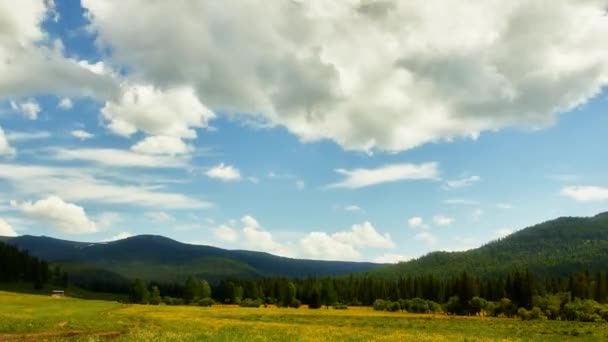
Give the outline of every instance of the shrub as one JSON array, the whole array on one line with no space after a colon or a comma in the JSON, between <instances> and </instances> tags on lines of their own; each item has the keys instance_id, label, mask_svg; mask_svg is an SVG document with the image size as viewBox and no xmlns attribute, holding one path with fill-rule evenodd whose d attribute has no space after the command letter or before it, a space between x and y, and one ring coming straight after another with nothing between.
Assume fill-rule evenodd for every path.
<instances>
[{"instance_id":1,"label":"shrub","mask_svg":"<svg viewBox=\"0 0 608 342\"><path fill-rule=\"evenodd\" d=\"M430 312L430 308L429 305L426 300L419 298L415 298L411 300L406 302L407 307L402 308L409 312L418 313L426 313Z\"/></svg>"},{"instance_id":2,"label":"shrub","mask_svg":"<svg viewBox=\"0 0 608 342\"><path fill-rule=\"evenodd\" d=\"M289 307L295 308L299 308L301 305L301 301L298 299L293 299L290 304Z\"/></svg>"},{"instance_id":3,"label":"shrub","mask_svg":"<svg viewBox=\"0 0 608 342\"><path fill-rule=\"evenodd\" d=\"M384 300L380 299L376 299L373 304L373 306L374 310L378 311L382 311L386 310L386 303Z\"/></svg>"},{"instance_id":4,"label":"shrub","mask_svg":"<svg viewBox=\"0 0 608 342\"><path fill-rule=\"evenodd\" d=\"M393 312L399 311L401 310L401 306L400 306L399 302L389 302L389 304L387 306L387 310Z\"/></svg>"},{"instance_id":5,"label":"shrub","mask_svg":"<svg viewBox=\"0 0 608 342\"><path fill-rule=\"evenodd\" d=\"M333 308L337 310L344 310L348 309L348 306L345 304L338 303L334 304Z\"/></svg>"},{"instance_id":6,"label":"shrub","mask_svg":"<svg viewBox=\"0 0 608 342\"><path fill-rule=\"evenodd\" d=\"M212 298L206 297L207 298L203 298L197 301L197 305L207 307L213 306L211 305L215 304L214 300Z\"/></svg>"},{"instance_id":7,"label":"shrub","mask_svg":"<svg viewBox=\"0 0 608 342\"><path fill-rule=\"evenodd\" d=\"M242 307L259 308L262 304L262 300L260 299L256 299L254 300L249 298L245 298L247 299L242 300L240 304L238 304Z\"/></svg>"}]
</instances>

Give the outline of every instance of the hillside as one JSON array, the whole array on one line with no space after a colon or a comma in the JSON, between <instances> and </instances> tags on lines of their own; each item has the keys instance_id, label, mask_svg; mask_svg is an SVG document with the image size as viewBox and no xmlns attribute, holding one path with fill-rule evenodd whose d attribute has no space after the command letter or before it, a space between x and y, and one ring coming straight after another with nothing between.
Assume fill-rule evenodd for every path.
<instances>
[{"instance_id":1,"label":"hillside","mask_svg":"<svg viewBox=\"0 0 608 342\"><path fill-rule=\"evenodd\" d=\"M402 274L423 275L433 275L441 277L453 276L465 271L482 276L494 276L504 274L516 268L522 269L527 268L535 274L549 276L563 276L583 270L596 271L605 271L608 264L608 212L591 217L563 217L526 228L506 237L489 243L479 248L461 252L433 252L417 259L377 269L369 273L378 275L393 276Z\"/></svg>"},{"instance_id":2,"label":"hillside","mask_svg":"<svg viewBox=\"0 0 608 342\"><path fill-rule=\"evenodd\" d=\"M3 239L8 243L28 251L33 255L61 265L69 273L71 278L82 280L88 280L94 277L114 283L129 279L138 278L163 282L182 281L190 274L212 281L230 278L251 278L263 276L303 277L310 275L337 275L371 270L382 265L371 263L307 260L280 257L266 253L237 250L227 250L215 247L185 244L160 236L142 235L112 242L98 243L82 243L51 238L25 235L18 237Z\"/></svg>"}]
</instances>

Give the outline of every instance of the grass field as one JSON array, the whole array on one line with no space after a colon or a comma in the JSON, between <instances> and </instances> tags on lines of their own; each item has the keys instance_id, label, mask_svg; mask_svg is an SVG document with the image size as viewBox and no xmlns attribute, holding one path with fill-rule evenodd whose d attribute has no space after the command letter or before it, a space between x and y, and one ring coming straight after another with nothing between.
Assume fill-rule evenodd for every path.
<instances>
[{"instance_id":1,"label":"grass field","mask_svg":"<svg viewBox=\"0 0 608 342\"><path fill-rule=\"evenodd\" d=\"M504 319L378 312L368 308L350 308L346 310L326 310L262 308L257 309L226 306L215 306L210 308L183 306L149 306L120 304L116 302L62 298L5 292L0 292L0 341L10 340L49 341L61 340L94 341L112 339L119 341L571 341L608 341L608 324L549 321L523 321L516 319Z\"/></svg>"}]
</instances>

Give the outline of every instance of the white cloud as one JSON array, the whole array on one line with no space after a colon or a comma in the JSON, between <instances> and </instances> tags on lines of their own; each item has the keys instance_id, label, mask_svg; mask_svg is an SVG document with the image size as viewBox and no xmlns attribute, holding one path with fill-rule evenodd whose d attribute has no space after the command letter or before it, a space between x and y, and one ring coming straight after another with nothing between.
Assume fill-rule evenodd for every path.
<instances>
[{"instance_id":1,"label":"white cloud","mask_svg":"<svg viewBox=\"0 0 608 342\"><path fill-rule=\"evenodd\" d=\"M40 196L56 195L68 200L150 207L155 208L159 207L189 209L211 207L211 203L179 193L165 191L160 185L140 185L133 182L115 182L100 178L109 176L105 170L98 171L80 168L66 168L11 164L0 164L0 178L9 181L15 190L20 194L24 194ZM137 178L142 178L140 173Z\"/></svg>"},{"instance_id":2,"label":"white cloud","mask_svg":"<svg viewBox=\"0 0 608 342\"><path fill-rule=\"evenodd\" d=\"M25 141L42 139L46 139L51 137L51 133L47 131L36 131L24 132L12 131L6 133L6 138L10 141L14 142L21 141Z\"/></svg>"},{"instance_id":3,"label":"white cloud","mask_svg":"<svg viewBox=\"0 0 608 342\"><path fill-rule=\"evenodd\" d=\"M221 225L218 227L213 231L214 235L218 240L226 242L236 242L238 238L238 234L237 230L234 229L227 225Z\"/></svg>"},{"instance_id":4,"label":"white cloud","mask_svg":"<svg viewBox=\"0 0 608 342\"><path fill-rule=\"evenodd\" d=\"M416 216L408 219L408 225L412 228L421 228L425 229L429 227L426 225L421 217Z\"/></svg>"},{"instance_id":5,"label":"white cloud","mask_svg":"<svg viewBox=\"0 0 608 342\"><path fill-rule=\"evenodd\" d=\"M240 220L243 225L242 232L245 245L249 248L283 256L289 256L293 253L282 244L274 240L274 239L271 233L263 229L253 217L249 216L245 216Z\"/></svg>"},{"instance_id":6,"label":"white cloud","mask_svg":"<svg viewBox=\"0 0 608 342\"><path fill-rule=\"evenodd\" d=\"M8 140L1 126L0 127L0 156L7 155L11 155L15 154L15 149L10 145Z\"/></svg>"},{"instance_id":7,"label":"white cloud","mask_svg":"<svg viewBox=\"0 0 608 342\"><path fill-rule=\"evenodd\" d=\"M138 153L154 155L168 155L172 156L191 153L193 151L193 147L185 143L181 138L168 136L149 136L132 146L131 150Z\"/></svg>"},{"instance_id":8,"label":"white cloud","mask_svg":"<svg viewBox=\"0 0 608 342\"><path fill-rule=\"evenodd\" d=\"M32 99L23 102L11 101L10 104L12 109L16 111L20 112L27 118L31 120L36 120L38 117L38 115L41 110L40 106L36 100Z\"/></svg>"},{"instance_id":9,"label":"white cloud","mask_svg":"<svg viewBox=\"0 0 608 342\"><path fill-rule=\"evenodd\" d=\"M496 203L496 208L506 210L511 209L513 208L512 204L508 203L498 203L497 205Z\"/></svg>"},{"instance_id":10,"label":"white cloud","mask_svg":"<svg viewBox=\"0 0 608 342\"><path fill-rule=\"evenodd\" d=\"M404 255L386 253L382 255L377 257L373 260L373 261L377 263L396 263L408 261L412 259L412 257Z\"/></svg>"},{"instance_id":11,"label":"white cloud","mask_svg":"<svg viewBox=\"0 0 608 342\"><path fill-rule=\"evenodd\" d=\"M482 179L478 176L470 176L470 177L459 179L446 181L446 185L450 188L457 188L468 187L481 180Z\"/></svg>"},{"instance_id":12,"label":"white cloud","mask_svg":"<svg viewBox=\"0 0 608 342\"><path fill-rule=\"evenodd\" d=\"M249 2L209 1L191 7L172 1L155 6L147 6L147 1L86 0L81 3L90 12L91 28L96 31L100 43L110 47L112 63L129 68L135 77L162 87L191 85L201 101L211 108L252 116L267 123L284 126L305 141L331 139L347 149L380 149L392 151L406 150L426 143L463 137L477 137L480 132L510 127L541 127L552 123L557 114L579 106L598 94L608 81L607 41L608 31L604 1L491 1L483 2L457 1L448 6L442 0L369 2L343 1L329 4L313 1L289 1ZM159 25L167 18L180 18L178 25ZM134 26L132 13L137 13L139 20ZM251 18L265 18L250 26Z\"/></svg>"},{"instance_id":13,"label":"white cloud","mask_svg":"<svg viewBox=\"0 0 608 342\"><path fill-rule=\"evenodd\" d=\"M18 235L11 225L6 221L2 218L0 218L0 236L3 236L14 237Z\"/></svg>"},{"instance_id":14,"label":"white cloud","mask_svg":"<svg viewBox=\"0 0 608 342\"><path fill-rule=\"evenodd\" d=\"M126 239L135 235L129 232L120 232L109 239L108 241L114 241Z\"/></svg>"},{"instance_id":15,"label":"white cloud","mask_svg":"<svg viewBox=\"0 0 608 342\"><path fill-rule=\"evenodd\" d=\"M93 134L83 130L74 130L70 132L72 136L77 138L81 140L85 140L93 138L94 136Z\"/></svg>"},{"instance_id":16,"label":"white cloud","mask_svg":"<svg viewBox=\"0 0 608 342\"><path fill-rule=\"evenodd\" d=\"M504 229L500 229L495 232L496 236L500 238L506 237L507 236L513 233L513 230L511 229L506 228Z\"/></svg>"},{"instance_id":17,"label":"white cloud","mask_svg":"<svg viewBox=\"0 0 608 342\"><path fill-rule=\"evenodd\" d=\"M331 235L334 240L349 244L350 245L356 247L388 248L394 248L395 246L393 241L388 233L381 235L370 222L365 222L360 224L356 224L352 226L350 231L337 232Z\"/></svg>"},{"instance_id":18,"label":"white cloud","mask_svg":"<svg viewBox=\"0 0 608 342\"><path fill-rule=\"evenodd\" d=\"M62 109L63 110L68 110L73 108L73 103L71 99L66 97L61 99L58 104L58 108Z\"/></svg>"},{"instance_id":19,"label":"white cloud","mask_svg":"<svg viewBox=\"0 0 608 342\"><path fill-rule=\"evenodd\" d=\"M438 178L437 162L417 164L407 164L409 163L387 165L373 169L356 169L352 170L338 169L335 171L345 176L343 181L329 185L328 188L346 188L355 189L379 184L404 180L433 180Z\"/></svg>"},{"instance_id":20,"label":"white cloud","mask_svg":"<svg viewBox=\"0 0 608 342\"><path fill-rule=\"evenodd\" d=\"M454 219L453 218L441 215L437 215L433 217L433 222L438 225L449 225L453 223L454 221Z\"/></svg>"},{"instance_id":21,"label":"white cloud","mask_svg":"<svg viewBox=\"0 0 608 342\"><path fill-rule=\"evenodd\" d=\"M456 198L458 199L450 199L444 200L445 205L446 204L455 205L463 205L470 206L479 205L479 202L474 200L464 199L460 199Z\"/></svg>"},{"instance_id":22,"label":"white cloud","mask_svg":"<svg viewBox=\"0 0 608 342\"><path fill-rule=\"evenodd\" d=\"M107 123L110 130L117 134L124 136L130 136L138 131L142 131L149 134L175 137L180 138L195 138L197 135L193 128L207 126L207 122L214 117L213 113L202 104L195 95L193 89L189 87L174 87L162 90L149 86L137 86L126 87L118 101L108 101L102 109L102 114Z\"/></svg>"},{"instance_id":23,"label":"white cloud","mask_svg":"<svg viewBox=\"0 0 608 342\"><path fill-rule=\"evenodd\" d=\"M62 41L56 39L52 40L42 29L43 20L53 15L53 1L25 0L19 2L19 6L15 6L14 2L7 0L0 0L0 21L2 25L0 37L0 68L0 98L19 98L36 94L52 94L70 96L92 96L105 97L113 95L117 88L117 82L111 76L96 74L85 67L89 63L63 57ZM35 106L27 106L26 111L30 117L35 117L38 110ZM21 110L19 105L14 103Z\"/></svg>"},{"instance_id":24,"label":"white cloud","mask_svg":"<svg viewBox=\"0 0 608 342\"><path fill-rule=\"evenodd\" d=\"M234 167L229 165L224 165L224 163L219 163L221 164L215 166L210 169L205 173L208 177L221 180L227 182L236 181L240 181L241 177L240 171Z\"/></svg>"},{"instance_id":25,"label":"white cloud","mask_svg":"<svg viewBox=\"0 0 608 342\"><path fill-rule=\"evenodd\" d=\"M353 246L347 243L340 241L338 241L328 234L324 232L310 232L301 239L298 244L301 257L308 258L330 260L358 260L362 254Z\"/></svg>"},{"instance_id":26,"label":"white cloud","mask_svg":"<svg viewBox=\"0 0 608 342\"><path fill-rule=\"evenodd\" d=\"M24 202L11 201L11 205L19 209L24 213L44 224L49 224L54 226L64 233L76 234L83 233L91 233L97 231L97 225L87 217L85 210L81 207L71 203L65 202L60 198L56 196L50 196L50 197L33 202L30 201Z\"/></svg>"},{"instance_id":27,"label":"white cloud","mask_svg":"<svg viewBox=\"0 0 608 342\"><path fill-rule=\"evenodd\" d=\"M601 201L608 200L608 188L604 187L596 186L570 186L568 187L564 187L561 191L562 195L569 197L577 201L584 202L597 201Z\"/></svg>"},{"instance_id":28,"label":"white cloud","mask_svg":"<svg viewBox=\"0 0 608 342\"><path fill-rule=\"evenodd\" d=\"M176 168L185 166L185 160L181 158L169 156L150 155L146 155L125 150L104 148L93 148L71 149L57 148L51 150L53 158L59 160L76 160L92 162L110 166L129 167L162 168Z\"/></svg>"},{"instance_id":29,"label":"white cloud","mask_svg":"<svg viewBox=\"0 0 608 342\"><path fill-rule=\"evenodd\" d=\"M348 205L343 208L343 210L349 212L361 212L362 210L362 208L356 205Z\"/></svg>"},{"instance_id":30,"label":"white cloud","mask_svg":"<svg viewBox=\"0 0 608 342\"><path fill-rule=\"evenodd\" d=\"M426 243L429 245L433 245L436 241L436 237L431 233L427 231L424 231L417 233L414 237L415 240L421 241Z\"/></svg>"},{"instance_id":31,"label":"white cloud","mask_svg":"<svg viewBox=\"0 0 608 342\"><path fill-rule=\"evenodd\" d=\"M146 212L144 215L149 219L158 222L162 223L173 222L175 221L175 218L169 214L163 211L152 211L150 212Z\"/></svg>"}]
</instances>

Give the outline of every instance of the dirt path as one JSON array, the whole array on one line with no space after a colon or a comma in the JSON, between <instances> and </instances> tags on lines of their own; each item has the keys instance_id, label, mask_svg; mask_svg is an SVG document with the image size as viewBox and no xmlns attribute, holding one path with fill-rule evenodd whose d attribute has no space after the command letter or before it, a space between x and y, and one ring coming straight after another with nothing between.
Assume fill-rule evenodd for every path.
<instances>
[{"instance_id":1,"label":"dirt path","mask_svg":"<svg viewBox=\"0 0 608 342\"><path fill-rule=\"evenodd\" d=\"M35 333L13 334L0 334L0 341L37 341L46 339L59 338L67 338L81 336L87 336L96 337L104 339L114 339L122 335L122 332L113 331L97 332L90 332L75 330L70 331L55 331Z\"/></svg>"}]
</instances>

